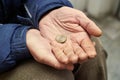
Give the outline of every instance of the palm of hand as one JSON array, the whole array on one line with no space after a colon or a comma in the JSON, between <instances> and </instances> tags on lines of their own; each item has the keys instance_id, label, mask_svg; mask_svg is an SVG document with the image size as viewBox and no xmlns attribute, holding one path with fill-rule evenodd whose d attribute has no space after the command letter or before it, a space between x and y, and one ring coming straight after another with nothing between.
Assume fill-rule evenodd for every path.
<instances>
[{"instance_id":1,"label":"palm of hand","mask_svg":"<svg viewBox=\"0 0 120 80\"><path fill-rule=\"evenodd\" d=\"M27 46L30 51L30 52L35 60L40 63L42 63L53 67L59 69L65 69L72 70L73 69L73 65L69 64L71 65L66 65L59 62L55 57L51 51L51 47L49 43L46 39L41 36L39 31L34 29L30 29L27 33L27 38L26 36L27 40L26 38L27 42L26 40L27 44Z\"/></svg>"},{"instance_id":2,"label":"palm of hand","mask_svg":"<svg viewBox=\"0 0 120 80\"><path fill-rule=\"evenodd\" d=\"M86 60L88 57L93 58L96 54L94 46L92 43L92 42L89 37L86 31L78 24L79 22L76 16L76 13L69 11L65 11L65 14L64 11L60 13L57 13L58 11L55 12L52 12L47 15L43 18L42 19L39 24L40 27L40 31L43 37L47 39L48 39L51 44L51 46L53 49L54 54L59 61L66 64L69 63L75 63L79 61L81 62L82 61ZM67 35L68 39L67 39L66 43L62 44L60 44L55 41L55 37L60 34L62 34ZM72 13L69 13L70 12Z\"/></svg>"}]
</instances>

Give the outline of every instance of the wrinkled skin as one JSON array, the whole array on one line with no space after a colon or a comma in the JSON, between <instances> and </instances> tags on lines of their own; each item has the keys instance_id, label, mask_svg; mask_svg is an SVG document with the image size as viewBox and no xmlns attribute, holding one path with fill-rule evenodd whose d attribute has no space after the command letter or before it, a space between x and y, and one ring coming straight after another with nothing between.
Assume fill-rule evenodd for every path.
<instances>
[{"instance_id":1,"label":"wrinkled skin","mask_svg":"<svg viewBox=\"0 0 120 80\"><path fill-rule=\"evenodd\" d=\"M54 10L49 13L42 18L39 23L40 33L41 34L37 35L36 36L32 42L34 43L30 43L29 41L30 39L28 35L28 39L29 49L30 50L33 56L38 62L46 64L59 69L65 69L72 70L73 68L73 64L76 63L81 63L89 59L90 58L94 58L96 55L96 53L93 42L89 39L91 35L96 36L100 36L102 32L101 31L95 24L94 22L93 22L84 15L84 13L75 9L67 7L61 7L61 8ZM66 35L67 36L67 40L66 42L62 44L57 42L56 41L55 39L57 35L61 35L60 34ZM36 50L34 49L36 46ZM37 37L38 36L40 37Z\"/></svg>"},{"instance_id":2,"label":"wrinkled skin","mask_svg":"<svg viewBox=\"0 0 120 80\"><path fill-rule=\"evenodd\" d=\"M87 33L87 32L91 35L100 36L101 34L101 30L89 19L81 12L77 10L70 8L66 7L62 7L62 8L55 10L51 12L47 15L41 20L39 25L42 36L49 40L51 42L52 46L56 46L53 49L53 51L56 57L59 61L64 62L62 58L67 58L64 56L66 56L71 59L69 60L73 63L76 63L78 60L78 58L81 60L86 60L88 57L93 59L96 54L94 47L94 46ZM68 39L66 43L62 44L62 45L56 42L55 39L56 36L60 34L63 34L68 36ZM59 48L60 48L62 52L59 53L59 52L54 49ZM77 58L76 55L78 56Z\"/></svg>"},{"instance_id":3,"label":"wrinkled skin","mask_svg":"<svg viewBox=\"0 0 120 80\"><path fill-rule=\"evenodd\" d=\"M61 63L56 59L51 50L51 47L48 41L48 40L45 39L41 36L39 31L35 29L30 29L27 33L26 38L27 42L26 40L27 44L27 46L30 51L30 52L33 57L37 62L45 64L53 67L57 69L64 69L73 70L74 67L73 64L69 64L68 66L68 64L66 65L62 63Z\"/></svg>"}]
</instances>

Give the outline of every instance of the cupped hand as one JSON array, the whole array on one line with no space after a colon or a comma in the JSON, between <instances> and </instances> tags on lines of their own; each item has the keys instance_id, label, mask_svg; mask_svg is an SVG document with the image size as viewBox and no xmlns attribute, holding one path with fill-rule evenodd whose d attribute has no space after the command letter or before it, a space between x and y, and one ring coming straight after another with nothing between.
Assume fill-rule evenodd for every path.
<instances>
[{"instance_id":1,"label":"cupped hand","mask_svg":"<svg viewBox=\"0 0 120 80\"><path fill-rule=\"evenodd\" d=\"M86 17L84 13L75 9L67 7L63 7L52 11L46 15L40 20L39 25L40 31L42 36L48 40L48 41L52 44L50 45L54 47L52 49L54 54L59 61L65 63L69 63L70 60L70 63L83 62L89 58L94 58L96 56L96 52L93 44L91 40L90 39L89 35L99 36L101 35L101 31L95 24L95 23L88 18ZM67 36L67 41L63 44L57 43L55 40L56 36L62 34ZM66 61L63 60L66 58ZM67 60L68 57L68 62L66 62Z\"/></svg>"},{"instance_id":2,"label":"cupped hand","mask_svg":"<svg viewBox=\"0 0 120 80\"><path fill-rule=\"evenodd\" d=\"M40 35L40 31L34 29L30 29L27 33L26 38L26 43L29 50L33 57L37 62L45 64L58 69L64 69L73 70L74 67L73 64L66 64L68 65L59 62L53 54L51 50L51 47L49 42Z\"/></svg>"},{"instance_id":3,"label":"cupped hand","mask_svg":"<svg viewBox=\"0 0 120 80\"><path fill-rule=\"evenodd\" d=\"M78 60L78 56L75 54L74 53L72 45L72 42L69 35L66 34L64 30L64 32L60 32L59 29L56 28L56 27L52 22L48 21L48 25L50 26L44 25L42 25L42 27L40 29L41 34L44 38L48 40L51 45L52 49L53 52L55 56L58 60L59 61L62 63L67 64L72 63L76 63ZM67 39L65 43L58 43L56 40L56 36L58 36L59 35L63 35L67 36ZM46 23L47 25L47 22Z\"/></svg>"}]
</instances>

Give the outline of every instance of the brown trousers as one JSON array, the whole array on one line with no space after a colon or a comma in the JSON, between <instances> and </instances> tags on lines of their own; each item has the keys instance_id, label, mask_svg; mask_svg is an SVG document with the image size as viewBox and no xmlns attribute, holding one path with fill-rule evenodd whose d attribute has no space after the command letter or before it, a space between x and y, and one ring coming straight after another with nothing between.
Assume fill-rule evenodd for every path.
<instances>
[{"instance_id":1,"label":"brown trousers","mask_svg":"<svg viewBox=\"0 0 120 80\"><path fill-rule=\"evenodd\" d=\"M43 64L37 63L37 62L33 60L29 60L21 63L12 70L8 72L4 73L0 75L0 80L107 80L107 76L106 63L106 58L107 56L105 51L101 45L98 39L94 38L93 39L96 43L96 48L97 54L96 58L92 59L87 62L84 63L80 65L74 74L70 71L66 70L57 70L53 68Z\"/></svg>"}]
</instances>

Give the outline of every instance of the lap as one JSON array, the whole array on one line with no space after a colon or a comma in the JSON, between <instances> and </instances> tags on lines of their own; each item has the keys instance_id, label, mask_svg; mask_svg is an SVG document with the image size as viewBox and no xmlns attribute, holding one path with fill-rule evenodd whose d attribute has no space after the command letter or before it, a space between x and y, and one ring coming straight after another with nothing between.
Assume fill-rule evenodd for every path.
<instances>
[{"instance_id":1,"label":"lap","mask_svg":"<svg viewBox=\"0 0 120 80\"><path fill-rule=\"evenodd\" d=\"M2 80L74 80L73 77L73 76L72 72L65 70L57 70L51 67L41 64L40 64L33 60L28 60L24 62L23 62L17 66L16 67L16 68L12 70L1 75L0 78Z\"/></svg>"},{"instance_id":2,"label":"lap","mask_svg":"<svg viewBox=\"0 0 120 80\"><path fill-rule=\"evenodd\" d=\"M1 75L0 74L0 79L3 80L74 80L74 79L72 72L67 70L57 70L51 67L41 64L40 64L33 60L28 60L26 61L25 61L21 63L12 70ZM101 44L97 38L93 38L93 39L96 43L96 48L97 54L96 58L89 60L89 61L82 64L80 66L74 74L75 78L76 78L75 80L107 80L107 76L106 61L106 53L104 49Z\"/></svg>"}]
</instances>

